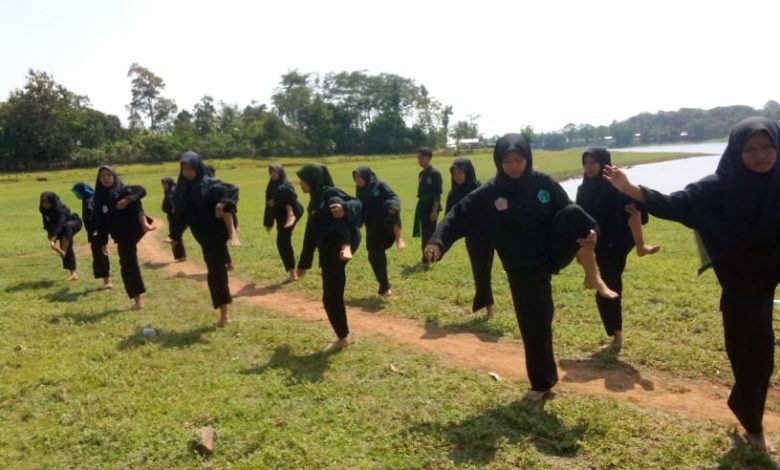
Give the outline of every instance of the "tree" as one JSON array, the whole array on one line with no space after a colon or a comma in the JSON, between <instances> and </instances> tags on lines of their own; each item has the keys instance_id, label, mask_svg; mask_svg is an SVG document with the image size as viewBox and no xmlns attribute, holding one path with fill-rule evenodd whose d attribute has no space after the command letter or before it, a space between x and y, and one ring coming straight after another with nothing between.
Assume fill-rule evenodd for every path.
<instances>
[{"instance_id":1,"label":"tree","mask_svg":"<svg viewBox=\"0 0 780 470\"><path fill-rule=\"evenodd\" d=\"M7 102L0 107L0 144L4 156L3 167L29 168L67 160L76 149L82 145L93 147L101 144L110 138L117 138L121 133L118 124L118 119L88 108L88 98L74 93L56 82L53 77L45 72L29 69L27 76L27 82L22 90L16 90L12 92Z\"/></svg>"},{"instance_id":2,"label":"tree","mask_svg":"<svg viewBox=\"0 0 780 470\"><path fill-rule=\"evenodd\" d=\"M129 120L131 128L144 128L144 118L149 121L149 129L153 131L168 130L177 111L177 107L174 101L161 96L161 92L165 89L165 84L162 78L158 77L148 69L133 62L126 76L131 77L131 102L127 107L129 114Z\"/></svg>"},{"instance_id":3,"label":"tree","mask_svg":"<svg viewBox=\"0 0 780 470\"><path fill-rule=\"evenodd\" d=\"M280 83L272 97L272 101L276 109L279 116L289 125L297 130L302 130L301 122L302 116L309 104L314 93L309 83L311 74L301 74L296 69L290 71L282 76Z\"/></svg>"},{"instance_id":4,"label":"tree","mask_svg":"<svg viewBox=\"0 0 780 470\"><path fill-rule=\"evenodd\" d=\"M194 125L199 135L205 135L209 133L214 129L216 121L216 109L214 105L214 101L212 97L208 95L204 95L198 103L194 107L193 111L194 121Z\"/></svg>"},{"instance_id":5,"label":"tree","mask_svg":"<svg viewBox=\"0 0 780 470\"><path fill-rule=\"evenodd\" d=\"M534 128L529 124L522 128L520 132L526 139L529 143L530 144L534 142L535 138Z\"/></svg>"}]
</instances>

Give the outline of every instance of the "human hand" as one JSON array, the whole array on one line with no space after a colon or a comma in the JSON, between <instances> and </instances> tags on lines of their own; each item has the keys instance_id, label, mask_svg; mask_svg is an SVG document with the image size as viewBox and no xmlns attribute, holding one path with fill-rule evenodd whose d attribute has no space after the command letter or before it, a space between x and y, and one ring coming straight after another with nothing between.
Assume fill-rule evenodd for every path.
<instances>
[{"instance_id":1,"label":"human hand","mask_svg":"<svg viewBox=\"0 0 780 470\"><path fill-rule=\"evenodd\" d=\"M122 198L124 199L119 200L116 205L116 208L122 210L126 208L129 205L130 201L126 198Z\"/></svg>"},{"instance_id":2,"label":"human hand","mask_svg":"<svg viewBox=\"0 0 780 470\"><path fill-rule=\"evenodd\" d=\"M109 256L108 245L106 244L102 246L101 251L104 256Z\"/></svg>"},{"instance_id":3,"label":"human hand","mask_svg":"<svg viewBox=\"0 0 780 470\"><path fill-rule=\"evenodd\" d=\"M424 253L426 258L430 262L436 262L440 260L442 255L440 246L436 244L428 244L425 249Z\"/></svg>"},{"instance_id":4,"label":"human hand","mask_svg":"<svg viewBox=\"0 0 780 470\"><path fill-rule=\"evenodd\" d=\"M224 217L224 204L222 203L217 203L215 206L215 218L216 218L220 219Z\"/></svg>"},{"instance_id":5,"label":"human hand","mask_svg":"<svg viewBox=\"0 0 780 470\"><path fill-rule=\"evenodd\" d=\"M597 242L597 234L595 230L591 229L587 237L585 238L579 238L575 241L582 247L595 247Z\"/></svg>"},{"instance_id":6,"label":"human hand","mask_svg":"<svg viewBox=\"0 0 780 470\"><path fill-rule=\"evenodd\" d=\"M616 166L609 165L605 165L603 172L603 177L615 187L619 191L624 192L631 184L627 176L621 169Z\"/></svg>"}]
</instances>

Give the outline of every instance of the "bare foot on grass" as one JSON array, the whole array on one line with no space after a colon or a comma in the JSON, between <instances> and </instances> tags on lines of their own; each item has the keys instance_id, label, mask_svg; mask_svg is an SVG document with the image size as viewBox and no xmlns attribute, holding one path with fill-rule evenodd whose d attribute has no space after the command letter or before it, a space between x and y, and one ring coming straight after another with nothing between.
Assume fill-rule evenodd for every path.
<instances>
[{"instance_id":1,"label":"bare foot on grass","mask_svg":"<svg viewBox=\"0 0 780 470\"><path fill-rule=\"evenodd\" d=\"M656 245L657 246L647 245L640 246L642 247L637 246L636 249L637 254L640 258L646 255L651 255L656 253L660 251L661 247Z\"/></svg>"},{"instance_id":2,"label":"bare foot on grass","mask_svg":"<svg viewBox=\"0 0 780 470\"><path fill-rule=\"evenodd\" d=\"M343 349L351 344L348 338L344 337L346 338L341 338L329 344L323 351L329 353L331 352L335 352Z\"/></svg>"}]
</instances>

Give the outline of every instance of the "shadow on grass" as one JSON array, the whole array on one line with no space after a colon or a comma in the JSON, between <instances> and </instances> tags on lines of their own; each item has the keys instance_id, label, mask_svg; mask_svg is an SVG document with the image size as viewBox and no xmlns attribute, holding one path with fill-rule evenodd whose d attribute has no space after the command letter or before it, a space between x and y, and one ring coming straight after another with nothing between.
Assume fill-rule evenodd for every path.
<instances>
[{"instance_id":1,"label":"shadow on grass","mask_svg":"<svg viewBox=\"0 0 780 470\"><path fill-rule=\"evenodd\" d=\"M291 373L288 382L293 384L305 382L313 383L321 381L325 372L329 366L329 357L335 353L321 352L312 353L298 356L292 350L291 346L285 345L276 347L269 361L264 365L246 369L241 374L248 375L261 374L270 369L286 369Z\"/></svg>"},{"instance_id":2,"label":"shadow on grass","mask_svg":"<svg viewBox=\"0 0 780 470\"><path fill-rule=\"evenodd\" d=\"M379 312L385 309L385 299L380 296L376 295L377 296L368 296L366 297L349 299L349 300L345 302L347 306L360 308L365 311L373 313Z\"/></svg>"},{"instance_id":3,"label":"shadow on grass","mask_svg":"<svg viewBox=\"0 0 780 470\"><path fill-rule=\"evenodd\" d=\"M255 283L249 283L245 285L240 290L233 294L233 297L247 297L268 295L277 291L282 288L285 284L283 281L268 285L259 285Z\"/></svg>"},{"instance_id":4,"label":"shadow on grass","mask_svg":"<svg viewBox=\"0 0 780 470\"><path fill-rule=\"evenodd\" d=\"M89 289L78 291L70 291L69 287L61 287L58 291L47 294L42 297L50 302L74 302L87 295L92 292L95 292L95 289Z\"/></svg>"},{"instance_id":5,"label":"shadow on grass","mask_svg":"<svg viewBox=\"0 0 780 470\"><path fill-rule=\"evenodd\" d=\"M504 336L504 332L490 323L488 318L484 317L477 317L461 323L452 324L445 326L440 326L437 320L427 320L424 326L426 332L419 338L424 339L435 339L444 337L451 334L469 333L477 337L480 341L493 343L497 342Z\"/></svg>"},{"instance_id":6,"label":"shadow on grass","mask_svg":"<svg viewBox=\"0 0 780 470\"><path fill-rule=\"evenodd\" d=\"M205 333L215 332L217 328L211 324L190 330L182 331L172 331L166 330L158 331L154 336L143 336L140 331L141 328L120 342L117 347L119 350L133 349L148 343L156 344L164 348L185 348L197 344L207 344L210 342L202 337Z\"/></svg>"},{"instance_id":7,"label":"shadow on grass","mask_svg":"<svg viewBox=\"0 0 780 470\"><path fill-rule=\"evenodd\" d=\"M115 309L109 309L102 312L88 314L78 313L65 313L61 315L54 316L49 319L49 324L58 324L64 321L69 321L75 324L91 324L99 322L108 317L127 310Z\"/></svg>"},{"instance_id":8,"label":"shadow on grass","mask_svg":"<svg viewBox=\"0 0 780 470\"><path fill-rule=\"evenodd\" d=\"M55 281L48 279L33 281L22 281L7 287L3 290L7 293L14 293L19 292L25 290L32 290L48 288L54 285Z\"/></svg>"},{"instance_id":9,"label":"shadow on grass","mask_svg":"<svg viewBox=\"0 0 780 470\"><path fill-rule=\"evenodd\" d=\"M732 442L732 449L722 456L717 468L722 469L749 469L754 470L767 469L779 469L778 465L767 455L753 450L745 440L738 432L734 430L730 434L730 438Z\"/></svg>"},{"instance_id":10,"label":"shadow on grass","mask_svg":"<svg viewBox=\"0 0 780 470\"><path fill-rule=\"evenodd\" d=\"M556 415L545 410L546 400L532 403L517 401L468 417L458 422L442 423L420 423L409 430L410 438L414 439L416 435L425 434L434 439L446 439L452 445L448 456L455 464L472 465L484 465L494 461L499 446L524 446L533 445L540 452L547 455L572 458L576 456L580 449L580 441L585 430L585 426L566 427Z\"/></svg>"},{"instance_id":11,"label":"shadow on grass","mask_svg":"<svg viewBox=\"0 0 780 470\"><path fill-rule=\"evenodd\" d=\"M161 262L146 261L143 266L152 269L159 269L164 268L173 263L173 261Z\"/></svg>"},{"instance_id":12,"label":"shadow on grass","mask_svg":"<svg viewBox=\"0 0 780 470\"><path fill-rule=\"evenodd\" d=\"M180 271L175 274L175 278L180 278L194 280L200 282L207 282L207 274L206 272L191 274L187 274Z\"/></svg>"},{"instance_id":13,"label":"shadow on grass","mask_svg":"<svg viewBox=\"0 0 780 470\"><path fill-rule=\"evenodd\" d=\"M421 262L413 264L404 266L401 272L401 278L407 278L419 274L426 272L426 271L431 268L425 269Z\"/></svg>"},{"instance_id":14,"label":"shadow on grass","mask_svg":"<svg viewBox=\"0 0 780 470\"><path fill-rule=\"evenodd\" d=\"M632 366L617 359L617 353L610 351L604 351L592 355L590 359L575 360L565 359L558 360L560 367L566 374L560 379L564 382L583 383L598 380L604 380L605 387L610 391L620 392L632 390L637 386L647 391L655 390L653 382L642 377L640 372Z\"/></svg>"}]
</instances>

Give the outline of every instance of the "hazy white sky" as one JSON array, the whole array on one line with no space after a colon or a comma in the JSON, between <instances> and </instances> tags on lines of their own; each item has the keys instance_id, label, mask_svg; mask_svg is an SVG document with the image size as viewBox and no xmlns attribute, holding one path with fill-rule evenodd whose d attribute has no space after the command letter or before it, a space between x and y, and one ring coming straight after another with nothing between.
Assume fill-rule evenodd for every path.
<instances>
[{"instance_id":1,"label":"hazy white sky","mask_svg":"<svg viewBox=\"0 0 780 470\"><path fill-rule=\"evenodd\" d=\"M440 2L420 0L247 1L85 0L0 0L0 42L1 46L0 97L3 101L11 90L22 87L29 67L47 71L72 91L88 95L96 109L126 118L125 106L130 99L128 68L135 61L161 76L168 85L164 94L189 110L204 94L242 106L252 101L268 103L281 75L290 69L311 72L362 70L400 74L425 85L440 102L453 105L456 120L478 114L480 129L487 135L509 132L529 123L537 130L558 130L568 122L604 124L645 111L741 104L759 107L771 98L780 101L780 65L777 54L780 37L780 1L579 1L564 0Z\"/></svg>"}]
</instances>

